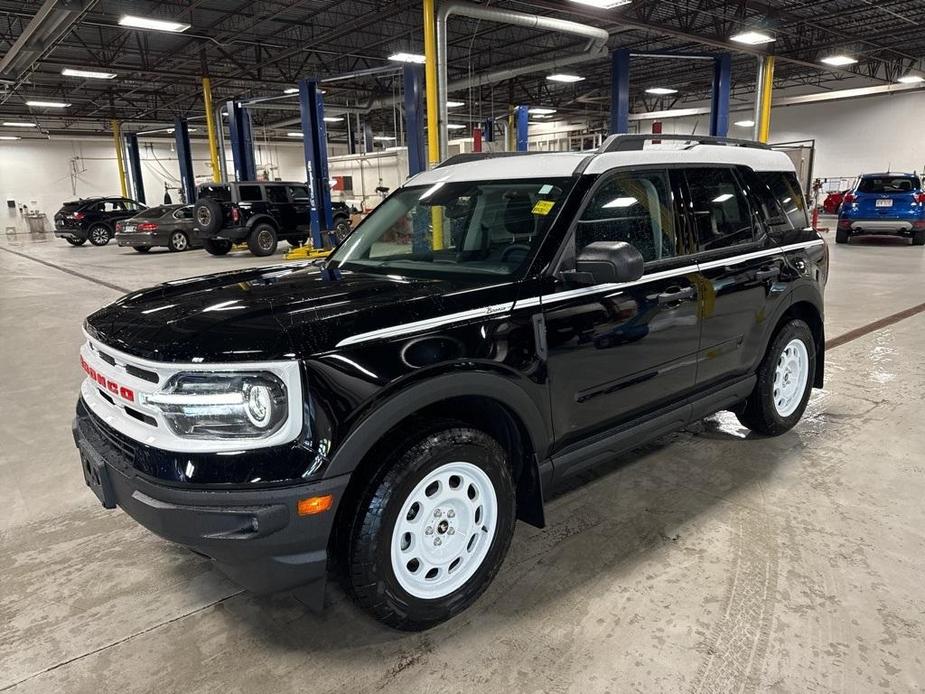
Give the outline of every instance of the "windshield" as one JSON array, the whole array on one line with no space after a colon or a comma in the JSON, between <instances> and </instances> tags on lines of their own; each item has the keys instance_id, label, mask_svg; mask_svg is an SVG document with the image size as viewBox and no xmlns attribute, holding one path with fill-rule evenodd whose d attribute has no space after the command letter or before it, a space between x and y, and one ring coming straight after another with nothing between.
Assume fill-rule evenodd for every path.
<instances>
[{"instance_id":1,"label":"windshield","mask_svg":"<svg viewBox=\"0 0 925 694\"><path fill-rule=\"evenodd\" d=\"M418 186L401 189L382 203L337 250L331 260L336 266L357 271L429 277L452 275L495 277L512 276L527 265L543 238L574 181L572 177L500 181L440 182L430 186Z\"/></svg>"},{"instance_id":2,"label":"windshield","mask_svg":"<svg viewBox=\"0 0 925 694\"><path fill-rule=\"evenodd\" d=\"M921 188L919 178L912 176L885 176L883 177L865 177L861 179L858 188L858 192L865 193L910 193Z\"/></svg>"}]
</instances>

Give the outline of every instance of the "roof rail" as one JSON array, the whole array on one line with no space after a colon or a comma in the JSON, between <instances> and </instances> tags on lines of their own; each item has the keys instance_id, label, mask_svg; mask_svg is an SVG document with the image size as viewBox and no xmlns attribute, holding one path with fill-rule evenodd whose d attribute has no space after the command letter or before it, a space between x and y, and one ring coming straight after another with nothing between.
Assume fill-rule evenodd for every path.
<instances>
[{"instance_id":1,"label":"roof rail","mask_svg":"<svg viewBox=\"0 0 925 694\"><path fill-rule=\"evenodd\" d=\"M645 142L654 140L663 141L677 141L690 143L688 148L698 145L717 145L743 147L770 150L768 145L756 141L723 137L692 135L664 134L615 134L607 138L601 146L599 153L625 151L638 151L644 149Z\"/></svg>"},{"instance_id":2,"label":"roof rail","mask_svg":"<svg viewBox=\"0 0 925 694\"><path fill-rule=\"evenodd\" d=\"M526 152L515 152L503 151L501 152L471 152L454 155L439 163L435 168L440 168L453 165L494 158L522 156L545 153L540 151Z\"/></svg>"}]
</instances>

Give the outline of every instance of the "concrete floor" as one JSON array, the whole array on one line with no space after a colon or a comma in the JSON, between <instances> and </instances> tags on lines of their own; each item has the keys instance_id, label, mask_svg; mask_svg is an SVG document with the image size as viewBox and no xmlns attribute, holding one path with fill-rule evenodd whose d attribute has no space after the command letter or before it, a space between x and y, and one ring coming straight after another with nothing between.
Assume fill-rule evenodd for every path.
<instances>
[{"instance_id":1,"label":"concrete floor","mask_svg":"<svg viewBox=\"0 0 925 694\"><path fill-rule=\"evenodd\" d=\"M180 276L265 263L244 254L212 259L203 252L140 255L117 247L81 248L22 235L0 238L0 363L4 364L0 434L0 692L368 692L535 692L920 691L925 689L925 503L925 388L925 313L843 344L828 354L827 388L815 394L805 418L795 430L777 439L751 439L731 416L719 415L615 461L557 496L547 507L549 525L543 532L519 523L508 560L483 598L463 616L424 634L404 634L381 627L352 606L339 588L329 587L327 611L313 615L289 593L261 599L242 592L200 558L150 535L119 511L105 512L84 485L69 430L81 372L76 360L83 316L127 290ZM828 289L827 336L833 337L925 301L925 250L886 239L832 247L832 274Z\"/></svg>"}]
</instances>

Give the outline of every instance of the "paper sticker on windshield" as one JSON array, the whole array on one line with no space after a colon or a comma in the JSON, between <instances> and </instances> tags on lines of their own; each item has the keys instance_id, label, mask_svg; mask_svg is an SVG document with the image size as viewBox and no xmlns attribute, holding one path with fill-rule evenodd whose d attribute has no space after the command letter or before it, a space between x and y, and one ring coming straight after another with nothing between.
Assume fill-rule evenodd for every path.
<instances>
[{"instance_id":1,"label":"paper sticker on windshield","mask_svg":"<svg viewBox=\"0 0 925 694\"><path fill-rule=\"evenodd\" d=\"M538 192L539 195L545 195L551 192L553 188L553 186L549 184L546 184L541 187Z\"/></svg>"},{"instance_id":2,"label":"paper sticker on windshield","mask_svg":"<svg viewBox=\"0 0 925 694\"><path fill-rule=\"evenodd\" d=\"M535 215L540 215L545 216L551 211L555 204L555 202L546 200L540 200L533 206L532 213Z\"/></svg>"}]
</instances>

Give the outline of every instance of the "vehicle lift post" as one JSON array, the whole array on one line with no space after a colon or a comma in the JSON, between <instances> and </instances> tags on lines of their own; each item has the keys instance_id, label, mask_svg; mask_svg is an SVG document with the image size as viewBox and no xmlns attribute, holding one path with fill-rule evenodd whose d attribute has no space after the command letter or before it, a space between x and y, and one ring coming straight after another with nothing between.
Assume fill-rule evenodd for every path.
<instances>
[{"instance_id":1,"label":"vehicle lift post","mask_svg":"<svg viewBox=\"0 0 925 694\"><path fill-rule=\"evenodd\" d=\"M528 152L528 122L529 114L527 105L519 105L514 110L514 118L516 130L516 136L515 143L517 152Z\"/></svg>"},{"instance_id":2,"label":"vehicle lift post","mask_svg":"<svg viewBox=\"0 0 925 694\"><path fill-rule=\"evenodd\" d=\"M319 250L326 248L322 232L333 229L333 217L330 194L326 130L324 120L323 99L317 79L300 79L298 83L306 173L309 191L311 235L314 249Z\"/></svg>"},{"instance_id":3,"label":"vehicle lift post","mask_svg":"<svg viewBox=\"0 0 925 694\"><path fill-rule=\"evenodd\" d=\"M142 176L138 138L136 133L126 133L124 137L128 168L130 176L132 198L136 201L146 205L145 193Z\"/></svg>"},{"instance_id":4,"label":"vehicle lift post","mask_svg":"<svg viewBox=\"0 0 925 694\"><path fill-rule=\"evenodd\" d=\"M731 56L727 54L721 54L714 57L714 73L712 91L710 122L710 136L723 137L728 136L731 83Z\"/></svg>"},{"instance_id":5,"label":"vehicle lift post","mask_svg":"<svg viewBox=\"0 0 925 694\"><path fill-rule=\"evenodd\" d=\"M424 110L424 71L422 65L406 64L403 68L403 89L409 171L409 175L413 176L427 168L426 163L423 120Z\"/></svg>"},{"instance_id":6,"label":"vehicle lift post","mask_svg":"<svg viewBox=\"0 0 925 694\"><path fill-rule=\"evenodd\" d=\"M631 55L629 49L619 49L611 52L611 115L610 134L623 134L628 133L629 111L629 79Z\"/></svg>"},{"instance_id":7,"label":"vehicle lift post","mask_svg":"<svg viewBox=\"0 0 925 694\"><path fill-rule=\"evenodd\" d=\"M176 118L174 129L176 148L179 166L181 185L185 204L195 204L195 182L187 121L183 118Z\"/></svg>"},{"instance_id":8,"label":"vehicle lift post","mask_svg":"<svg viewBox=\"0 0 925 694\"><path fill-rule=\"evenodd\" d=\"M236 101L227 101L226 108L228 116L228 123L235 176L237 181L252 181L256 179L256 170L251 123L249 112L242 104Z\"/></svg>"}]
</instances>

